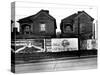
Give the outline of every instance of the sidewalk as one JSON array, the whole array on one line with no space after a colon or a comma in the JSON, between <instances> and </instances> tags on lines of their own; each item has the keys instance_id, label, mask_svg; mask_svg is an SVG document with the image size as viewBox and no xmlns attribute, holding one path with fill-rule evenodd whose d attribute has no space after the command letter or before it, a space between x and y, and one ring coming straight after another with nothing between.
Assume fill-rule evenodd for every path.
<instances>
[{"instance_id":1,"label":"sidewalk","mask_svg":"<svg viewBox=\"0 0 100 75\"><path fill-rule=\"evenodd\" d=\"M51 58L45 59L35 60L23 61L18 61L14 62L17 64L21 64L32 63L37 63L46 62L53 61L66 60L70 60L81 59L90 58L94 58L98 56L96 55L90 55L86 56L82 56L78 57L79 56L71 57L65 57L55 58Z\"/></svg>"}]
</instances>

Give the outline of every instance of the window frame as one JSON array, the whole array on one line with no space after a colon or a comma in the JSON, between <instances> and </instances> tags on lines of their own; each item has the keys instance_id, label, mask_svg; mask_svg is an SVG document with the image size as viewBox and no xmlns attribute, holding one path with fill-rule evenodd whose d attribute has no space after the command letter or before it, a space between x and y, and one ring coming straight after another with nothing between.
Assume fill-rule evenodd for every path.
<instances>
[{"instance_id":1,"label":"window frame","mask_svg":"<svg viewBox=\"0 0 100 75\"><path fill-rule=\"evenodd\" d=\"M39 24L40 28L40 32L45 32L46 30L46 24L45 23L41 23Z\"/></svg>"}]
</instances>

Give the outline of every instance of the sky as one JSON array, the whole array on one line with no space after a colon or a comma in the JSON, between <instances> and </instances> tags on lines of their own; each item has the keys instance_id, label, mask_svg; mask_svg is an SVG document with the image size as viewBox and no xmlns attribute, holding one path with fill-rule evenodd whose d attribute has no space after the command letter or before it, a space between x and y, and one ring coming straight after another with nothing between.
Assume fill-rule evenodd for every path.
<instances>
[{"instance_id":1,"label":"sky","mask_svg":"<svg viewBox=\"0 0 100 75\"><path fill-rule=\"evenodd\" d=\"M16 26L14 27L18 27L18 32L19 30L19 23L17 22L16 21L20 20L19 19L33 15L40 11L41 9L48 10L49 10L49 14L55 18L56 18L57 26L57 30L55 31L59 32L60 30L60 25L61 19L62 19L71 15L72 14L77 13L79 11L83 11L83 10L96 20L94 22L95 24L97 19L98 13L97 12L97 8L93 6L89 6L77 5L63 4L48 3L40 3L34 2L36 3L30 2L15 2L15 7L13 4L11 8L13 9L12 10L11 13L12 11L11 18L14 22L15 20L15 25L14 23L13 26L13 27ZM15 8L15 13L14 11Z\"/></svg>"}]
</instances>

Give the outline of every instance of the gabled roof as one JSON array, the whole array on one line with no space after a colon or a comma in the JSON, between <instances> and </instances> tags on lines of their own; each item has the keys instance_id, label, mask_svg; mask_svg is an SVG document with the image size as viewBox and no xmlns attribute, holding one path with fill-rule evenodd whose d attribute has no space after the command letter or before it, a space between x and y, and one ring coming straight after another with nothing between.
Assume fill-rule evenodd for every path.
<instances>
[{"instance_id":1,"label":"gabled roof","mask_svg":"<svg viewBox=\"0 0 100 75\"><path fill-rule=\"evenodd\" d=\"M76 12L75 14L73 14L63 19L61 20L63 21L72 19L70 20L72 20L77 16Z\"/></svg>"},{"instance_id":2,"label":"gabled roof","mask_svg":"<svg viewBox=\"0 0 100 75\"><path fill-rule=\"evenodd\" d=\"M84 11L78 11L78 13L73 14L61 20L63 21L72 19L70 20L73 20L81 14L83 13L90 17L91 18L91 22L92 21L95 19L93 18Z\"/></svg>"},{"instance_id":3,"label":"gabled roof","mask_svg":"<svg viewBox=\"0 0 100 75\"><path fill-rule=\"evenodd\" d=\"M34 15L29 16L21 19L18 20L20 21L16 21L20 23L22 22L26 22L24 21L28 22L32 22L32 19L34 19L38 17L41 13L45 13L46 17L47 16L52 20L57 20L55 18L50 15L48 10L42 10L44 9L41 10L37 13Z\"/></svg>"}]
</instances>

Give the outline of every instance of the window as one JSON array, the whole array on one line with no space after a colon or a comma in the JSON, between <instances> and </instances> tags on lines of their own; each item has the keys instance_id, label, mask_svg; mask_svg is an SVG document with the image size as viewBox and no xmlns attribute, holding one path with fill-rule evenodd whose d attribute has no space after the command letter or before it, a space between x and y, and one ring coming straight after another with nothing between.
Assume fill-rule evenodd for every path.
<instances>
[{"instance_id":1,"label":"window","mask_svg":"<svg viewBox=\"0 0 100 75\"><path fill-rule=\"evenodd\" d=\"M28 26L26 26L25 29L26 32L30 31L30 27Z\"/></svg>"},{"instance_id":2,"label":"window","mask_svg":"<svg viewBox=\"0 0 100 75\"><path fill-rule=\"evenodd\" d=\"M71 27L70 26L66 26L65 29L67 32L71 31Z\"/></svg>"},{"instance_id":3,"label":"window","mask_svg":"<svg viewBox=\"0 0 100 75\"><path fill-rule=\"evenodd\" d=\"M45 31L46 29L46 25L44 24L40 24L40 31Z\"/></svg>"},{"instance_id":4,"label":"window","mask_svg":"<svg viewBox=\"0 0 100 75\"><path fill-rule=\"evenodd\" d=\"M24 31L25 34L30 34L30 26L25 26Z\"/></svg>"},{"instance_id":5,"label":"window","mask_svg":"<svg viewBox=\"0 0 100 75\"><path fill-rule=\"evenodd\" d=\"M71 24L69 22L68 24L64 24L64 29L63 27L64 31L64 32L68 32L69 33L73 31L73 28Z\"/></svg>"}]
</instances>

